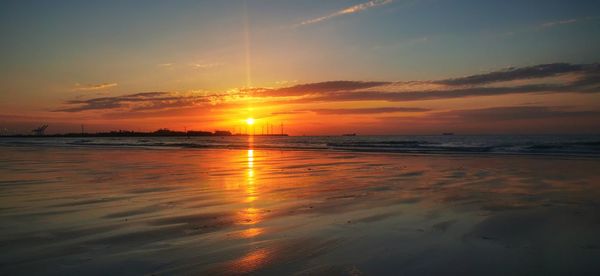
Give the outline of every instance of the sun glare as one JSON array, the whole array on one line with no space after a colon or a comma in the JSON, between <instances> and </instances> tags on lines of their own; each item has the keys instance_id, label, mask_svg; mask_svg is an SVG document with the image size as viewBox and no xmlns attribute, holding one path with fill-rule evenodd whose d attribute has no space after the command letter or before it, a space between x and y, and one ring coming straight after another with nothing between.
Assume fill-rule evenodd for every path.
<instances>
[{"instance_id":1,"label":"sun glare","mask_svg":"<svg viewBox=\"0 0 600 276\"><path fill-rule=\"evenodd\" d=\"M248 125L253 125L255 121L254 118L248 118L247 117L246 122Z\"/></svg>"}]
</instances>

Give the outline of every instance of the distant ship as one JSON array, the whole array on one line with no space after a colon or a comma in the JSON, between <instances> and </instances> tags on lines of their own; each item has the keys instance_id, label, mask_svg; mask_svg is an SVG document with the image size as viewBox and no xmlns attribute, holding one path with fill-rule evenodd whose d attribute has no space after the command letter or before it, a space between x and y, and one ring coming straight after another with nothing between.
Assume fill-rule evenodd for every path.
<instances>
[{"instance_id":1,"label":"distant ship","mask_svg":"<svg viewBox=\"0 0 600 276\"><path fill-rule=\"evenodd\" d=\"M450 132L445 132L443 133L442 134L442 135L447 136L454 135L454 133Z\"/></svg>"},{"instance_id":2,"label":"distant ship","mask_svg":"<svg viewBox=\"0 0 600 276\"><path fill-rule=\"evenodd\" d=\"M341 136L356 136L356 133L350 133L348 134L344 134Z\"/></svg>"}]
</instances>

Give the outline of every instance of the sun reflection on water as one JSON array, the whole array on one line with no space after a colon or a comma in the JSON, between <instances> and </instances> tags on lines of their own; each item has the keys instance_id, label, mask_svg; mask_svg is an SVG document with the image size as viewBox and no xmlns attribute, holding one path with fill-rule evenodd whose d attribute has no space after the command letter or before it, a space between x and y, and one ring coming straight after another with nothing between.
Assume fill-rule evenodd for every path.
<instances>
[{"instance_id":1,"label":"sun reflection on water","mask_svg":"<svg viewBox=\"0 0 600 276\"><path fill-rule=\"evenodd\" d=\"M267 264L272 261L271 255L272 257L272 252L265 248L261 248L253 251L247 254L236 260L230 264L231 269L235 270L236 273L245 274L249 273L256 270L261 267L265 266Z\"/></svg>"},{"instance_id":2,"label":"sun reflection on water","mask_svg":"<svg viewBox=\"0 0 600 276\"><path fill-rule=\"evenodd\" d=\"M263 233L265 231L261 228L252 227L254 228L249 228L245 230L244 230L240 233L240 237L245 238L252 238L257 236Z\"/></svg>"},{"instance_id":3,"label":"sun reflection on water","mask_svg":"<svg viewBox=\"0 0 600 276\"><path fill-rule=\"evenodd\" d=\"M246 181L245 186L245 194L244 202L249 204L248 208L246 208L238 212L239 216L239 220L240 224L247 225L251 225L260 222L261 218L261 210L254 207L254 202L258 199L257 190L255 182L255 173L254 169L255 153L250 145L247 151ZM251 145L253 139L249 139L249 144ZM257 233L257 235L261 233Z\"/></svg>"},{"instance_id":4,"label":"sun reflection on water","mask_svg":"<svg viewBox=\"0 0 600 276\"><path fill-rule=\"evenodd\" d=\"M246 186L245 184L246 190L246 197L244 201L247 202L252 202L256 200L257 199L254 178L255 177L254 172L254 150L250 149L248 150L247 151L247 167Z\"/></svg>"},{"instance_id":5,"label":"sun reflection on water","mask_svg":"<svg viewBox=\"0 0 600 276\"><path fill-rule=\"evenodd\" d=\"M252 225L257 223L261 221L262 219L261 210L257 208L251 207L250 207L243 210L238 213L240 218L239 223L245 225Z\"/></svg>"}]
</instances>

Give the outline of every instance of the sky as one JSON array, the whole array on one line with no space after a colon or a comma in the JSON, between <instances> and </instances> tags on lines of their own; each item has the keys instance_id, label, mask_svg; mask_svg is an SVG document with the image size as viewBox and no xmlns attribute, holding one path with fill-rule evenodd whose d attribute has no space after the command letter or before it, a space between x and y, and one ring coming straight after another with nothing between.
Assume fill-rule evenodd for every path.
<instances>
[{"instance_id":1,"label":"sky","mask_svg":"<svg viewBox=\"0 0 600 276\"><path fill-rule=\"evenodd\" d=\"M600 1L372 0L266 0L196 1L6 1L0 3L0 134L27 133L38 125L48 124L48 133L80 132L82 124L88 132L119 130L152 131L160 128L244 132L246 118L254 118L257 133L269 125L283 125L290 135L389 134L438 134L445 131L466 134L571 134L600 133Z\"/></svg>"}]
</instances>

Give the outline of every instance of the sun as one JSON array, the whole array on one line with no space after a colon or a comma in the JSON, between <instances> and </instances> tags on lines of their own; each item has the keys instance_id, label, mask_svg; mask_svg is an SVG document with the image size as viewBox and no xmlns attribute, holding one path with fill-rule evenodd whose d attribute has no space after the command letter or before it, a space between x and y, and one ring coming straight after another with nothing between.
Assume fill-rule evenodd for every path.
<instances>
[{"instance_id":1,"label":"sun","mask_svg":"<svg viewBox=\"0 0 600 276\"><path fill-rule=\"evenodd\" d=\"M246 122L248 125L253 125L255 121L254 118L248 118L247 117Z\"/></svg>"}]
</instances>

